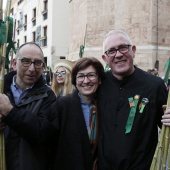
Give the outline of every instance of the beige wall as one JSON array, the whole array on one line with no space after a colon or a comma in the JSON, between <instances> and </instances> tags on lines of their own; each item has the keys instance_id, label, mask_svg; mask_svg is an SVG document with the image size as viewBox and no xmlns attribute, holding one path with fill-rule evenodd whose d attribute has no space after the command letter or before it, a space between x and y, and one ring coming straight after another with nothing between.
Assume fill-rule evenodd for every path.
<instances>
[{"instance_id":1,"label":"beige wall","mask_svg":"<svg viewBox=\"0 0 170 170\"><path fill-rule=\"evenodd\" d=\"M11 6L14 6L17 2L19 0L12 0L11 2Z\"/></svg>"},{"instance_id":2,"label":"beige wall","mask_svg":"<svg viewBox=\"0 0 170 170\"><path fill-rule=\"evenodd\" d=\"M79 48L82 42L84 35L85 26L87 25L87 29L85 42L85 51L84 56L95 56L101 60L102 50L102 42L104 37L107 32L113 29L121 29L127 32L131 38L133 43L137 45L137 51L136 55L135 62L139 67L145 70L149 68L153 68L156 60L159 60L159 67L160 75L164 75L163 67L170 55L170 15L168 15L168 11L170 11L170 1L168 0L158 1L158 5L156 0L142 0L144 1L136 0L114 0L100 0L86 1L72 0L71 5L71 27L69 55L69 59L74 59L78 58ZM76 11L76 9L79 5L79 7Z\"/></svg>"},{"instance_id":3,"label":"beige wall","mask_svg":"<svg viewBox=\"0 0 170 170\"><path fill-rule=\"evenodd\" d=\"M59 0L54 0L50 2L52 2L50 12L51 10L50 26L51 24L51 44L52 52L51 56L52 58L52 62L60 58L60 56L63 56L67 58L69 51L69 35L70 25L69 21L70 9L70 5L67 0L57 1Z\"/></svg>"},{"instance_id":4,"label":"beige wall","mask_svg":"<svg viewBox=\"0 0 170 170\"><path fill-rule=\"evenodd\" d=\"M79 0L75 2L73 0L70 4L70 36L69 53L69 59L73 60L79 56L79 51L80 45L84 44L84 39L86 32L86 24L88 23L87 18L88 13L87 8L87 1L79 1Z\"/></svg>"}]
</instances>

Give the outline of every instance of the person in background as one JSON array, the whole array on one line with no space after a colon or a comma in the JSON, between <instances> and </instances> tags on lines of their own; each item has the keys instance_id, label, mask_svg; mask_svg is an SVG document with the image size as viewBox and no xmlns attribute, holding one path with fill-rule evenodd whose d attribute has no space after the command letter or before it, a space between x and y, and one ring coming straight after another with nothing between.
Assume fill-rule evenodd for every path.
<instances>
[{"instance_id":1,"label":"person in background","mask_svg":"<svg viewBox=\"0 0 170 170\"><path fill-rule=\"evenodd\" d=\"M44 61L44 56L42 51L40 47L36 44L32 42L28 42L20 46L17 51L16 57L12 60L13 67L16 72L11 72L5 76L4 94L0 94L0 126L2 130L4 125L5 125L4 133L5 135L5 150L7 170L47 170L50 165L50 156L49 154L51 150L50 146L51 146L54 136L57 136L58 128L58 119L57 115L52 114L52 110L51 105L55 102L56 98L54 93L51 88L44 84L44 81L42 75L45 66Z\"/></svg>"},{"instance_id":2,"label":"person in background","mask_svg":"<svg viewBox=\"0 0 170 170\"><path fill-rule=\"evenodd\" d=\"M53 76L51 68L49 66L44 70L43 74L44 76L44 80L47 85L51 87L52 81L52 74Z\"/></svg>"},{"instance_id":3,"label":"person in background","mask_svg":"<svg viewBox=\"0 0 170 170\"><path fill-rule=\"evenodd\" d=\"M73 67L71 75L72 79L72 83L76 88L73 93L63 97L58 98L56 102L53 107L55 111L59 114L60 125L59 140L56 144L56 156L52 170L92 170L92 166L95 169L96 164L95 164L97 153L98 127L98 116L96 96L97 90L104 76L104 69L102 64L95 58L82 58L77 61Z\"/></svg>"},{"instance_id":4,"label":"person in background","mask_svg":"<svg viewBox=\"0 0 170 170\"><path fill-rule=\"evenodd\" d=\"M48 69L46 77L47 85L49 85L51 88L52 82L52 78L53 74L51 68L49 66L49 71Z\"/></svg>"},{"instance_id":5,"label":"person in background","mask_svg":"<svg viewBox=\"0 0 170 170\"><path fill-rule=\"evenodd\" d=\"M53 64L53 74L52 85L51 87L54 92L55 93L57 97L62 96L64 96L70 93L72 93L72 92L74 88L74 87L71 82L71 71L73 66L73 62L69 61L70 60L61 59L56 61Z\"/></svg>"},{"instance_id":6,"label":"person in background","mask_svg":"<svg viewBox=\"0 0 170 170\"><path fill-rule=\"evenodd\" d=\"M103 80L98 93L99 123L99 141L98 169L101 170L149 170L158 140L158 126L161 128L162 122L166 125L170 125L170 118L168 114L164 114L162 107L167 102L167 91L163 80L159 77L147 73L134 65L134 60L137 46L133 45L128 35L124 32L120 30L113 30L107 34L103 42L103 53L102 58L111 69L110 71L106 72L106 78Z\"/></svg>"},{"instance_id":7,"label":"person in background","mask_svg":"<svg viewBox=\"0 0 170 170\"><path fill-rule=\"evenodd\" d=\"M148 69L147 72L155 76L159 76L158 72L159 71L155 68L151 69Z\"/></svg>"}]
</instances>

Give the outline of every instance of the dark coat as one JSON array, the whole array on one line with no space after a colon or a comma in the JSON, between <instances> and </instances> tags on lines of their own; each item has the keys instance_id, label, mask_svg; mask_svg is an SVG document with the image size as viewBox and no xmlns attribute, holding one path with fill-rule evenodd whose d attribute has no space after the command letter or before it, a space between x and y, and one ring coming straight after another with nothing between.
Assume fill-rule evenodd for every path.
<instances>
[{"instance_id":1,"label":"dark coat","mask_svg":"<svg viewBox=\"0 0 170 170\"><path fill-rule=\"evenodd\" d=\"M161 119L163 112L162 105L166 104L167 96L167 92L166 88L162 79L145 72L138 68L136 68L134 73L128 77L127 77L122 80L118 80L112 75L111 71L106 73L106 79L102 83L101 87L99 90L98 103L99 101L99 142L98 140L99 148L99 170L149 170L158 140L158 125L161 126ZM139 100L136 108L136 112L131 132L126 134L125 129L129 114L131 109L130 104L128 98L135 98L133 97L139 94ZM142 113L140 113L140 109L142 101L145 97L150 102L146 104Z\"/></svg>"},{"instance_id":2,"label":"dark coat","mask_svg":"<svg viewBox=\"0 0 170 170\"><path fill-rule=\"evenodd\" d=\"M73 93L63 97L60 97L57 101L54 107L58 112L59 114L60 129L58 145L56 153L56 158L54 162L53 170L91 170L92 168L92 156L89 139L85 122L83 113L79 96L77 91L76 89Z\"/></svg>"},{"instance_id":3,"label":"dark coat","mask_svg":"<svg viewBox=\"0 0 170 170\"><path fill-rule=\"evenodd\" d=\"M6 154L7 170L47 170L49 165L49 158L50 146L52 146L51 140L52 142L55 135L57 136L58 123L58 119L57 115L52 114L52 109L51 105L56 99L55 95L49 87L43 83L43 78L41 77L27 93L21 100L21 102L11 110L7 116L2 119L8 125L5 130L5 138ZM11 102L14 103L13 95L10 89L10 86L12 82L13 73L9 73L5 78L5 87L4 91L6 95L10 98Z\"/></svg>"}]
</instances>

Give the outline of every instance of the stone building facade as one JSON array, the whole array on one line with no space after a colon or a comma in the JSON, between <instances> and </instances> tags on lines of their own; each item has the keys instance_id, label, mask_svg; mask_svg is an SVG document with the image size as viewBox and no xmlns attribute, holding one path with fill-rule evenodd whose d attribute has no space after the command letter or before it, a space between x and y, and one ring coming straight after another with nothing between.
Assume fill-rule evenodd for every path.
<instances>
[{"instance_id":1,"label":"stone building facade","mask_svg":"<svg viewBox=\"0 0 170 170\"><path fill-rule=\"evenodd\" d=\"M121 29L129 34L131 38L133 43L137 46L137 51L135 59L135 62L141 69L146 70L152 68L157 67L159 71L159 75L162 76L165 74L164 65L170 56L170 15L168 15L170 8L170 1L168 0L126 0L86 0L82 1L78 0L70 0L70 27L69 50L68 59L75 60L79 57L79 53L80 45L85 45L84 56L90 57L91 56L96 57L103 62L101 58L102 52L102 42L107 32L113 29Z\"/></svg>"}]
</instances>

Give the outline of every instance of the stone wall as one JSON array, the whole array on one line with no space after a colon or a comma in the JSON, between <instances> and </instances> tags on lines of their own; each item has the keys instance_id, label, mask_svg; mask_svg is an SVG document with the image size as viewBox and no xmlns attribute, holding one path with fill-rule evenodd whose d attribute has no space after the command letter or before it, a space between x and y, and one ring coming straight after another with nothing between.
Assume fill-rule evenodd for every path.
<instances>
[{"instance_id":1,"label":"stone wall","mask_svg":"<svg viewBox=\"0 0 170 170\"><path fill-rule=\"evenodd\" d=\"M87 0L83 1L77 0L72 0L70 4L71 8L70 23L71 21L70 41L69 54L68 58L72 60L76 60L79 56L79 47L83 44L85 38L85 47L84 56L91 56L96 57L101 60L102 50L102 42L106 33L113 29L121 29L129 34L131 38L133 43L137 46L137 51L135 59L135 63L141 68L145 70L155 67L155 62L159 60L159 72L161 76L164 75L164 64L170 56L170 15L168 15L170 8L170 0L125 0Z\"/></svg>"},{"instance_id":2,"label":"stone wall","mask_svg":"<svg viewBox=\"0 0 170 170\"><path fill-rule=\"evenodd\" d=\"M77 1L72 0L74 1L71 1L70 24L71 25L70 32L70 45L69 49L70 59L78 58L79 56L77 52L77 50L79 50L80 45L84 44L84 39L86 31L87 18L87 2L85 1L75 0ZM73 58L71 57L74 56Z\"/></svg>"}]
</instances>

